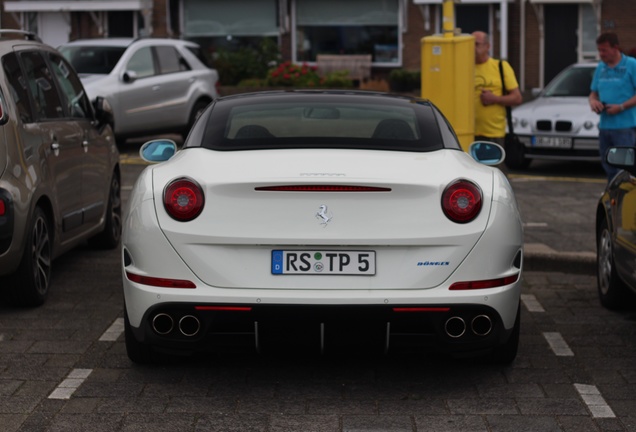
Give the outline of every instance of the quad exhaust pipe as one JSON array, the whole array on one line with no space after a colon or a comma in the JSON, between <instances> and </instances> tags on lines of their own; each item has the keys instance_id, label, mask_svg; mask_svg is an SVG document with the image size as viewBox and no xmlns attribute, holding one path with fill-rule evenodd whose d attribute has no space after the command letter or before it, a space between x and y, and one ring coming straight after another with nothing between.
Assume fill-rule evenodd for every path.
<instances>
[{"instance_id":1,"label":"quad exhaust pipe","mask_svg":"<svg viewBox=\"0 0 636 432\"><path fill-rule=\"evenodd\" d=\"M152 320L152 328L154 332L160 335L166 335L172 332L175 327L174 319L168 313L157 313ZM198 318L192 315L185 315L179 319L177 327L181 334L187 337L192 337L198 334L201 328L201 324Z\"/></svg>"},{"instance_id":2,"label":"quad exhaust pipe","mask_svg":"<svg viewBox=\"0 0 636 432\"><path fill-rule=\"evenodd\" d=\"M174 322L173 318L169 315L165 313L160 313L155 315L152 321L152 327L155 332L160 335L165 335L169 333L173 330L174 326Z\"/></svg>"},{"instance_id":3,"label":"quad exhaust pipe","mask_svg":"<svg viewBox=\"0 0 636 432\"><path fill-rule=\"evenodd\" d=\"M458 316L452 316L446 320L444 327L445 333L450 337L456 339L464 336L467 330L467 325L464 319ZM470 323L470 329L474 335L482 337L487 336L492 331L493 325L491 318L487 315L482 314L474 317Z\"/></svg>"},{"instance_id":4,"label":"quad exhaust pipe","mask_svg":"<svg viewBox=\"0 0 636 432\"><path fill-rule=\"evenodd\" d=\"M201 327L199 319L192 315L184 315L179 321L179 329L181 333L185 336L190 337L195 336L199 331Z\"/></svg>"}]
</instances>

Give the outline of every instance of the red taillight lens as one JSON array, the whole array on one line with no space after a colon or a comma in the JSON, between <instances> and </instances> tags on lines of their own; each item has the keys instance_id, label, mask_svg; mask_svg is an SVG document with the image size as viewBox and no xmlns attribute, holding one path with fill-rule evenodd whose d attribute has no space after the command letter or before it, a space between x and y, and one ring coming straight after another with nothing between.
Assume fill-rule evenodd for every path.
<instances>
[{"instance_id":1,"label":"red taillight lens","mask_svg":"<svg viewBox=\"0 0 636 432\"><path fill-rule=\"evenodd\" d=\"M4 200L0 199L0 216L4 216L6 212L6 206Z\"/></svg>"},{"instance_id":2,"label":"red taillight lens","mask_svg":"<svg viewBox=\"0 0 636 432\"><path fill-rule=\"evenodd\" d=\"M465 290L482 289L493 288L512 284L518 280L519 274L515 275L496 279L475 281L457 282L451 285L449 290Z\"/></svg>"},{"instance_id":3,"label":"red taillight lens","mask_svg":"<svg viewBox=\"0 0 636 432\"><path fill-rule=\"evenodd\" d=\"M169 215L176 220L185 222L195 219L201 212L204 205L204 196L201 187L195 181L188 179L183 178L172 181L166 188L164 194L164 206Z\"/></svg>"},{"instance_id":4,"label":"red taillight lens","mask_svg":"<svg viewBox=\"0 0 636 432\"><path fill-rule=\"evenodd\" d=\"M193 282L187 280L160 278L146 276L134 274L135 273L126 272L126 276L130 281L146 285L165 288L181 288L192 289L197 287Z\"/></svg>"},{"instance_id":5,"label":"red taillight lens","mask_svg":"<svg viewBox=\"0 0 636 432\"><path fill-rule=\"evenodd\" d=\"M442 198L442 208L445 215L452 221L458 223L467 223L476 218L480 211L482 206L482 195L479 187L473 183L466 180L459 180L447 187L444 192Z\"/></svg>"}]
</instances>

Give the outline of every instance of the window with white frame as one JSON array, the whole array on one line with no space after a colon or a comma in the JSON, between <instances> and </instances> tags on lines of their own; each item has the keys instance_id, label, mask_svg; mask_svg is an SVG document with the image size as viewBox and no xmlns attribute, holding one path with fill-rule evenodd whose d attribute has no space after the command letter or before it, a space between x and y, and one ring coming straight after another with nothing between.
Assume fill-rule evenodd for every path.
<instances>
[{"instance_id":1,"label":"window with white frame","mask_svg":"<svg viewBox=\"0 0 636 432\"><path fill-rule=\"evenodd\" d=\"M276 37L279 33L277 0L243 0L239 2L232 0L189 0L183 2L184 12L184 37L188 39L204 39L213 46L230 48L251 43L265 37Z\"/></svg>"},{"instance_id":2,"label":"window with white frame","mask_svg":"<svg viewBox=\"0 0 636 432\"><path fill-rule=\"evenodd\" d=\"M385 64L395 66L401 64L400 41L401 36L400 25L400 0L295 0L295 39L294 56L297 61L315 61L318 54L371 54L373 63L377 65Z\"/></svg>"},{"instance_id":3,"label":"window with white frame","mask_svg":"<svg viewBox=\"0 0 636 432\"><path fill-rule=\"evenodd\" d=\"M597 26L597 20L592 5L588 4L582 4L579 6L580 26L581 60L590 60L597 59L597 53L596 38L598 37Z\"/></svg>"}]
</instances>

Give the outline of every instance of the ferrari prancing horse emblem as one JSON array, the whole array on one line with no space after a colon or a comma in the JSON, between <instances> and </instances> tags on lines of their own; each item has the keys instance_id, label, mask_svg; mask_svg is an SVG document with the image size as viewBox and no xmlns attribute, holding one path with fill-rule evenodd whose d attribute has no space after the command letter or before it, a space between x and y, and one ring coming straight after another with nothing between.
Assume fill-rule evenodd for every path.
<instances>
[{"instance_id":1,"label":"ferrari prancing horse emblem","mask_svg":"<svg viewBox=\"0 0 636 432\"><path fill-rule=\"evenodd\" d=\"M325 228L329 222L333 217L332 215L328 213L328 209L326 205L325 206L324 204L319 206L319 210L315 215L315 217L321 220L321 226L322 224Z\"/></svg>"}]
</instances>

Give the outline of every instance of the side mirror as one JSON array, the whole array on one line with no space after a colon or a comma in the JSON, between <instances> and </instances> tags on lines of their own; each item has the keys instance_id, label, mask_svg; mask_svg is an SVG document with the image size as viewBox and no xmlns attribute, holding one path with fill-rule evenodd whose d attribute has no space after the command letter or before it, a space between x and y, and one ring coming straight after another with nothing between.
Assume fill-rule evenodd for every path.
<instances>
[{"instance_id":1,"label":"side mirror","mask_svg":"<svg viewBox=\"0 0 636 432\"><path fill-rule=\"evenodd\" d=\"M158 163L166 161L172 157L177 152L177 145L173 140L165 139L159 139L146 142L142 146L139 153L142 159L151 163Z\"/></svg>"},{"instance_id":2,"label":"side mirror","mask_svg":"<svg viewBox=\"0 0 636 432\"><path fill-rule=\"evenodd\" d=\"M483 141L476 141L471 144L468 151L469 155L478 162L483 164L492 166L497 165L505 159L505 151L503 147L495 143Z\"/></svg>"},{"instance_id":3,"label":"side mirror","mask_svg":"<svg viewBox=\"0 0 636 432\"><path fill-rule=\"evenodd\" d=\"M606 159L607 163L613 166L627 171L633 175L636 175L636 148L632 147L610 147L606 154Z\"/></svg>"},{"instance_id":4,"label":"side mirror","mask_svg":"<svg viewBox=\"0 0 636 432\"><path fill-rule=\"evenodd\" d=\"M122 81L125 83L132 83L137 80L138 77L136 72L130 70L126 70L122 75Z\"/></svg>"},{"instance_id":5,"label":"side mirror","mask_svg":"<svg viewBox=\"0 0 636 432\"><path fill-rule=\"evenodd\" d=\"M94 112L95 110L95 116L98 123L98 127L100 134L106 126L109 124L114 131L114 114L112 108L109 103L104 97L98 96L93 102Z\"/></svg>"}]
</instances>

